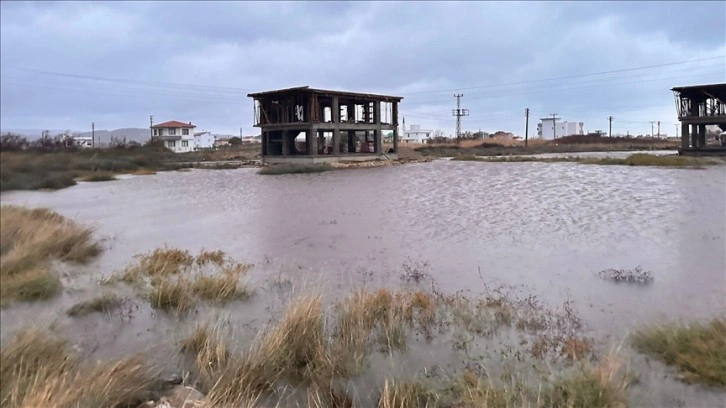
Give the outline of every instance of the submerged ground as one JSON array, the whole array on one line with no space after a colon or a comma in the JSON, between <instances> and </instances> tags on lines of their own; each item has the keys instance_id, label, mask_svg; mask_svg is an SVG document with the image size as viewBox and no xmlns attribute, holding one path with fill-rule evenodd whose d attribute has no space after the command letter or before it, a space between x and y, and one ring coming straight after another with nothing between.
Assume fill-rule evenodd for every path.
<instances>
[{"instance_id":1,"label":"submerged ground","mask_svg":"<svg viewBox=\"0 0 726 408\"><path fill-rule=\"evenodd\" d=\"M111 183L85 183L55 192L3 192L2 204L48 207L91 228L104 251L87 265L55 264L63 274L61 294L46 301L12 304L0 310L4 346L30 321L53 330L91 358L118 358L133 350L147 350L170 373L189 369L177 357L181 343L203 322L219 325L232 350L247 350L258 330L272 320L277 322L293 298L320 295L326 323L340 318L331 307L364 287L380 301L379 287L395 293L422 293L439 306L458 296L486 300L497 287L519 306L532 297L555 317L575 313L581 320L574 339L590 341L594 358L587 363L599 368L615 352L635 376L625 395L630 406L718 406L725 394L718 387L680 382L679 371L631 350L631 331L666 322L705 321L723 315L726 261L723 249L726 242L726 168L718 166L698 170L616 166L584 166L573 163L481 163L437 160L431 163L339 172L262 177L253 169L159 173L153 176L124 176ZM446 326L443 316L435 327L448 327L434 342L411 333L406 353L372 353L373 371L360 374L347 385L348 393L366 407L385 387L387 378L408 381L440 377L429 387L444 387L467 370L482 379L496 378L498 387L508 371L537 360L546 371L574 365L560 354L553 366L531 355L539 334L536 330L523 337L518 329L516 312L506 326L495 310L479 334L473 324L482 311ZM134 256L165 247L192 251L219 250L253 266L243 275L251 296L218 305L199 298L184 317L163 311L132 285L105 286L99 283L134 263ZM112 293L124 300L114 313L68 316L66 310L101 293ZM643 284L613 283L597 273L610 268L637 269L652 272L653 280ZM471 319L465 330L456 330L462 320ZM334 323L326 326L334 337ZM485 329L502 328L494 334Z\"/></svg>"}]
</instances>

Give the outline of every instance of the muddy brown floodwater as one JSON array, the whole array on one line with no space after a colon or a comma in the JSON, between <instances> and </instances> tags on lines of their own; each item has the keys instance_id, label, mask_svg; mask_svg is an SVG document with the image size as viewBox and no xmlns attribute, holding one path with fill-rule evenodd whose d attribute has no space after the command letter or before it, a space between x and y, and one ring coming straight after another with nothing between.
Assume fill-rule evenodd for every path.
<instances>
[{"instance_id":1,"label":"muddy brown floodwater","mask_svg":"<svg viewBox=\"0 0 726 408\"><path fill-rule=\"evenodd\" d=\"M154 318L127 319L121 324L90 318L71 320L61 312L80 298L88 298L98 288L97 279L120 269L134 256L165 245L189 250L220 249L237 259L255 264L251 277L252 287L266 288L270 281L290 280L294 286L306 284L330 297L342 296L362 284L373 286L399 286L403 265L427 264L440 289L449 292L480 287L483 281L527 286L542 300L556 304L570 298L601 345L623 345L629 330L645 324L709 317L723 311L726 294L726 166L695 170L557 163L484 163L438 160L430 163L314 174L259 176L254 169L172 172L149 176L131 176L105 183L85 183L55 192L3 192L1 203L47 207L94 228L107 251L89 267L91 279L77 279L60 298L44 303L8 307L0 311L3 340L28 321L53 323L61 331L84 338L84 347L104 355L122 354L132 345L141 347L159 337L180 338L173 319L147 312ZM641 358L640 383L632 392L638 405L718 406L723 404L724 393L676 382L660 364ZM232 319L241 326L265 322L268 306L276 310L289 294L272 295L271 289L262 289L252 301L259 312L249 312L247 304L231 309ZM638 266L653 273L654 281L647 285L617 284L600 279L596 273L607 268L634 268Z\"/></svg>"}]
</instances>

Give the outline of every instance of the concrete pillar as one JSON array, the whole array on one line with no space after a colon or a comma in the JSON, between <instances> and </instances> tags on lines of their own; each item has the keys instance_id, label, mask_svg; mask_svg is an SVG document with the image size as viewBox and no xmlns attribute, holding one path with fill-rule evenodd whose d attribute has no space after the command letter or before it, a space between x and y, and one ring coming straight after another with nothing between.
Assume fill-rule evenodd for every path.
<instances>
[{"instance_id":1,"label":"concrete pillar","mask_svg":"<svg viewBox=\"0 0 726 408\"><path fill-rule=\"evenodd\" d=\"M282 156L286 156L290 155L290 140L289 133L291 133L287 130L283 130L281 133L282 141Z\"/></svg>"},{"instance_id":2,"label":"concrete pillar","mask_svg":"<svg viewBox=\"0 0 726 408\"><path fill-rule=\"evenodd\" d=\"M332 97L331 115L331 119L332 123L340 123L340 115L339 98L336 96Z\"/></svg>"},{"instance_id":3,"label":"concrete pillar","mask_svg":"<svg viewBox=\"0 0 726 408\"><path fill-rule=\"evenodd\" d=\"M308 141L308 154L313 156L318 154L318 137L316 128L312 127L307 130L306 137Z\"/></svg>"},{"instance_id":4,"label":"concrete pillar","mask_svg":"<svg viewBox=\"0 0 726 408\"><path fill-rule=\"evenodd\" d=\"M398 122L398 102L392 102L392 114L393 136L393 149L394 153L398 153Z\"/></svg>"},{"instance_id":5,"label":"concrete pillar","mask_svg":"<svg viewBox=\"0 0 726 408\"><path fill-rule=\"evenodd\" d=\"M381 122L381 103L380 101L375 101L373 107L374 124L380 124Z\"/></svg>"},{"instance_id":6,"label":"concrete pillar","mask_svg":"<svg viewBox=\"0 0 726 408\"><path fill-rule=\"evenodd\" d=\"M348 139L348 152L351 153L355 153L356 145L356 135L355 130L349 130L347 131Z\"/></svg>"},{"instance_id":7,"label":"concrete pillar","mask_svg":"<svg viewBox=\"0 0 726 408\"><path fill-rule=\"evenodd\" d=\"M340 131L337 125L336 126L333 130L332 141L333 147L333 151L332 151L334 155L339 155L340 153Z\"/></svg>"},{"instance_id":8,"label":"concrete pillar","mask_svg":"<svg viewBox=\"0 0 726 408\"><path fill-rule=\"evenodd\" d=\"M698 129L697 125L690 125L690 133L691 147L696 148L698 147Z\"/></svg>"},{"instance_id":9,"label":"concrete pillar","mask_svg":"<svg viewBox=\"0 0 726 408\"><path fill-rule=\"evenodd\" d=\"M699 147L704 148L706 147L706 125L699 125Z\"/></svg>"},{"instance_id":10,"label":"concrete pillar","mask_svg":"<svg viewBox=\"0 0 726 408\"><path fill-rule=\"evenodd\" d=\"M267 155L268 149L268 137L266 132L262 131L261 132L261 154L263 157Z\"/></svg>"},{"instance_id":11,"label":"concrete pillar","mask_svg":"<svg viewBox=\"0 0 726 408\"><path fill-rule=\"evenodd\" d=\"M685 149L689 148L690 147L689 132L689 125L685 123L681 123L681 147Z\"/></svg>"},{"instance_id":12,"label":"concrete pillar","mask_svg":"<svg viewBox=\"0 0 726 408\"><path fill-rule=\"evenodd\" d=\"M383 142L382 144L383 136L383 130L379 122L379 126L377 127L375 141L375 145L376 153L380 155L383 151Z\"/></svg>"}]
</instances>

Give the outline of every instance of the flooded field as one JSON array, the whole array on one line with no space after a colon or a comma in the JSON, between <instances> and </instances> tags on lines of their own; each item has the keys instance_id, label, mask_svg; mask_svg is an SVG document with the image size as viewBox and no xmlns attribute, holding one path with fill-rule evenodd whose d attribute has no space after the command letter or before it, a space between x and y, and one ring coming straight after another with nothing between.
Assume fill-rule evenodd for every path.
<instances>
[{"instance_id":1,"label":"flooded field","mask_svg":"<svg viewBox=\"0 0 726 408\"><path fill-rule=\"evenodd\" d=\"M253 263L249 285L257 290L251 300L217 311L200 307L192 322L224 314L244 344L294 293L321 292L328 301L340 297L361 286L397 288L405 285L400 276L408 267L427 272L441 293L484 289L485 285L526 285L526 290L551 305L571 299L601 351L623 344L630 330L646 324L711 317L724 310L726 294L726 167L695 170L613 166L585 166L572 163L485 163L439 160L429 163L313 174L259 176L254 169L170 172L149 176L129 176L113 182L85 183L55 192L3 192L1 203L50 208L94 229L106 251L92 264L75 269L64 266L70 284L63 295L48 302L14 305L0 310L3 341L30 321L52 325L60 332L77 340L89 355L112 356L157 344L160 338L174 343L188 333L176 321L141 304L128 308L128 316L115 319L67 318L64 309L101 291L98 281L125 267L135 255L164 246L191 250L220 249L240 261ZM659 363L632 356L641 379L631 392L636 406L719 406L725 393L679 382ZM598 272L610 268L638 268L652 272L654 282L644 285L617 284L598 278ZM427 356L414 356L399 370L415 372L426 366ZM163 361L174 350L156 354Z\"/></svg>"}]
</instances>

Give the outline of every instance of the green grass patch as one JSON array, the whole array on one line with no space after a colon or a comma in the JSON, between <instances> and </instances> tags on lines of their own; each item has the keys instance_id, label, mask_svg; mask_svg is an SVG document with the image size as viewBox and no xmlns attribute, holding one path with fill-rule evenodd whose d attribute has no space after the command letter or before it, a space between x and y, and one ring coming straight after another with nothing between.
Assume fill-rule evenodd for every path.
<instances>
[{"instance_id":1,"label":"green grass patch","mask_svg":"<svg viewBox=\"0 0 726 408\"><path fill-rule=\"evenodd\" d=\"M703 323L695 323L684 325L665 325L646 328L635 333L632 338L633 346L641 352L657 358L666 364L678 367L683 374L684 381L691 383L701 383L726 389L726 316L722 316Z\"/></svg>"},{"instance_id":2,"label":"green grass patch","mask_svg":"<svg viewBox=\"0 0 726 408\"><path fill-rule=\"evenodd\" d=\"M279 175L284 174L307 173L315 173L331 171L335 169L334 167L326 163L319 164L308 164L302 165L288 164L272 165L261 168L258 173L262 175Z\"/></svg>"}]
</instances>

